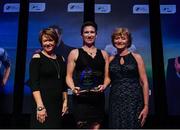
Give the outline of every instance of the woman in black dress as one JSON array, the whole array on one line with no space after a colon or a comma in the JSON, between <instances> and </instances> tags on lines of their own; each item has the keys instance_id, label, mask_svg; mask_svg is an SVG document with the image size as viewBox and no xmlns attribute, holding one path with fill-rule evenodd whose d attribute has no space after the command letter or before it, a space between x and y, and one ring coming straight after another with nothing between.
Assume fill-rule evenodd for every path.
<instances>
[{"instance_id":1,"label":"woman in black dress","mask_svg":"<svg viewBox=\"0 0 180 130\"><path fill-rule=\"evenodd\" d=\"M55 30L51 28L46 28L48 29L44 29L40 32L39 39L40 42L42 47L42 51L33 55L33 56L30 63L30 86L32 90L33 98L34 96L33 112L31 118L31 127L34 128L60 128L62 127L61 120L61 116L63 116L67 110L67 96L65 78L66 72L66 68L64 60L62 56L59 56L54 53L54 50L59 38L58 35Z\"/></svg>"},{"instance_id":2,"label":"woman in black dress","mask_svg":"<svg viewBox=\"0 0 180 130\"><path fill-rule=\"evenodd\" d=\"M110 97L109 102L110 100L109 109L109 122L110 128L122 129L131 128L140 128L144 125L148 112L148 105L149 95L148 93L149 91L147 78L144 63L142 58L139 54L133 53L128 51L128 49L131 45L131 35L128 30L129 29L123 28L118 28L113 32L112 37L112 41L113 45L117 50L117 55L113 56L110 57L109 71L110 75L111 83L110 93Z\"/></svg>"},{"instance_id":3,"label":"woman in black dress","mask_svg":"<svg viewBox=\"0 0 180 130\"><path fill-rule=\"evenodd\" d=\"M107 69L108 71L108 56L106 52L102 50L97 49L95 46L95 41L97 34L97 25L94 23L90 22L86 22L82 25L81 30L81 34L83 41L83 45L81 48L72 50L69 55L68 58L67 75L66 80L67 84L71 89L73 93L73 101L74 105L73 107L74 111L73 113L77 124L77 128L86 128L97 129L102 128L102 125L104 117L104 94L103 92L109 82L107 80L108 75Z\"/></svg>"}]
</instances>

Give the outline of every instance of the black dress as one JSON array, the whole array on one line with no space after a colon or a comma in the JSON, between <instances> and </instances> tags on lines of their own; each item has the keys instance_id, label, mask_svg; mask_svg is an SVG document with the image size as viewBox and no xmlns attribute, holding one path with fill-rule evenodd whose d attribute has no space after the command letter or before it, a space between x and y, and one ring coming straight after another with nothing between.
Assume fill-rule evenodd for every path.
<instances>
[{"instance_id":1,"label":"black dress","mask_svg":"<svg viewBox=\"0 0 180 130\"><path fill-rule=\"evenodd\" d=\"M104 78L104 73L105 61L101 52L101 50L97 50L96 56L93 58L89 55L81 48L79 50L79 55L76 62L75 72L74 77L74 84L82 89L90 89L96 87L101 84L103 84ZM73 109L73 113L76 121L84 121L88 123L97 122L101 123L103 121L104 115L104 104L105 100L104 93L90 92L88 92L78 96L74 95L73 96L73 101L74 105Z\"/></svg>"},{"instance_id":2,"label":"black dress","mask_svg":"<svg viewBox=\"0 0 180 130\"><path fill-rule=\"evenodd\" d=\"M61 56L57 56L57 59L52 59L47 57L42 53L38 53L40 54L40 58L32 58L31 62L30 63L30 86L33 92L38 90L40 91L44 106L45 106L47 113L48 116L43 124L39 123L36 118L36 104L34 100L33 108L33 112L31 118L31 127L34 128L61 128L61 121L62 101L62 92L67 90L66 89L65 81L66 69L65 64Z\"/></svg>"},{"instance_id":3,"label":"black dress","mask_svg":"<svg viewBox=\"0 0 180 130\"><path fill-rule=\"evenodd\" d=\"M110 64L109 71L110 71L111 85L110 91L109 116L109 122L110 128L122 129L129 128L140 128L140 120L138 120L138 117L140 113L143 108L143 95L142 88L139 81L139 76L137 63L135 59L131 53L130 53L122 57L121 57L117 54ZM120 65L120 59L123 58L124 60L124 64Z\"/></svg>"}]
</instances>

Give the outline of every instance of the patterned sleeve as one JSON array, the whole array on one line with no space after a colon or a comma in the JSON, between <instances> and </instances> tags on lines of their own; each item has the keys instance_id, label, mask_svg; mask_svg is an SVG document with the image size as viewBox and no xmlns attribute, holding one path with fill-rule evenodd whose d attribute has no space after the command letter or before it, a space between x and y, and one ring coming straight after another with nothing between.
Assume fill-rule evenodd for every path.
<instances>
[{"instance_id":1,"label":"patterned sleeve","mask_svg":"<svg viewBox=\"0 0 180 130\"><path fill-rule=\"evenodd\" d=\"M40 68L40 58L32 58L30 63L29 70L29 75L30 73L29 77L30 77L29 85L32 91L36 91L40 90L39 84L40 76L39 72Z\"/></svg>"},{"instance_id":2,"label":"patterned sleeve","mask_svg":"<svg viewBox=\"0 0 180 130\"><path fill-rule=\"evenodd\" d=\"M5 68L8 68L10 65L10 60L7 53L4 49L1 48L0 53L0 57L1 61Z\"/></svg>"}]
</instances>

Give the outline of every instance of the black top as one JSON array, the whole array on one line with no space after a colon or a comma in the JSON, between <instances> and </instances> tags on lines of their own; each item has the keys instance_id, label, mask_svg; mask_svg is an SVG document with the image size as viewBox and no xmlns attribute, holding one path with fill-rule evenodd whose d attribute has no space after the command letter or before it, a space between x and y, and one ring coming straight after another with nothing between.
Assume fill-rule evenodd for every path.
<instances>
[{"instance_id":1,"label":"black top","mask_svg":"<svg viewBox=\"0 0 180 130\"><path fill-rule=\"evenodd\" d=\"M62 99L62 92L67 90L66 89L65 78L66 72L65 63L62 58L61 56L57 56L57 59L55 59L49 58L42 53L38 53L40 54L40 58L32 58L30 64L30 86L33 92L39 90L45 107L46 108L48 117L46 119L45 123L42 124L37 121L36 116L36 105L34 101L34 106L31 123L31 127L36 128L61 128L61 121Z\"/></svg>"},{"instance_id":2,"label":"black top","mask_svg":"<svg viewBox=\"0 0 180 130\"><path fill-rule=\"evenodd\" d=\"M97 52L95 57L93 58L85 51L81 48L79 50L79 55L76 62L74 81L75 81L75 86L77 86L81 88L82 89L90 89L94 87L96 87L101 84L103 84L104 78L104 71L105 61L101 52L101 50L97 49Z\"/></svg>"}]
</instances>

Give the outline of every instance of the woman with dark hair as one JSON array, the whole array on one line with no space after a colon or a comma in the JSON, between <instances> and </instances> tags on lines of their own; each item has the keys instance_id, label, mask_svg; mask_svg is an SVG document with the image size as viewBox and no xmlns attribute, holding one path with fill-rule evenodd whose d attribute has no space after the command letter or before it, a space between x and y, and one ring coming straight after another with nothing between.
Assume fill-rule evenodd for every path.
<instances>
[{"instance_id":1,"label":"woman with dark hair","mask_svg":"<svg viewBox=\"0 0 180 130\"><path fill-rule=\"evenodd\" d=\"M33 112L31 118L31 127L34 128L62 128L61 120L61 116L62 116L66 113L67 109L67 96L65 79L66 71L66 66L63 57L55 54L54 51L55 48L59 38L58 35L54 29L50 28L46 28L41 31L39 35L39 40L41 44L42 48L42 51L33 55L32 60L31 58L29 73L30 71L30 85L32 92L33 98L34 96Z\"/></svg>"},{"instance_id":2,"label":"woman with dark hair","mask_svg":"<svg viewBox=\"0 0 180 130\"><path fill-rule=\"evenodd\" d=\"M127 28L117 28L112 34L112 42L113 46L117 49L117 53L115 56L111 56L110 59L109 69L109 73L111 81L110 95L109 102L110 100L109 107L109 122L110 128L120 129L135 128L140 128L144 125L148 112L149 93L148 82L146 74L145 67L142 57L138 54L129 51L128 49L131 45L132 40L131 35Z\"/></svg>"},{"instance_id":3,"label":"woman with dark hair","mask_svg":"<svg viewBox=\"0 0 180 130\"><path fill-rule=\"evenodd\" d=\"M109 83L107 78L108 76L108 56L106 52L95 47L95 40L97 36L97 26L95 23L91 22L86 22L82 25L81 30L81 34L83 42L83 46L81 48L72 50L69 55L68 58L67 73L66 80L67 84L71 89L73 93L73 101L74 105L73 107L74 111L73 113L77 124L77 128L96 129L102 128L103 121L104 117L104 105L105 99L103 91L104 91L108 84Z\"/></svg>"}]
</instances>

